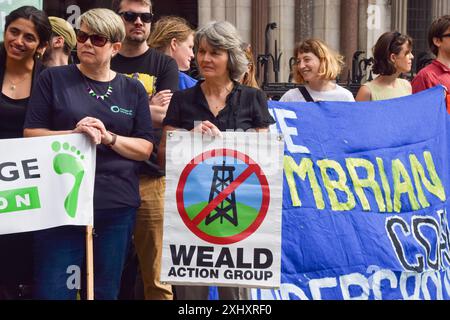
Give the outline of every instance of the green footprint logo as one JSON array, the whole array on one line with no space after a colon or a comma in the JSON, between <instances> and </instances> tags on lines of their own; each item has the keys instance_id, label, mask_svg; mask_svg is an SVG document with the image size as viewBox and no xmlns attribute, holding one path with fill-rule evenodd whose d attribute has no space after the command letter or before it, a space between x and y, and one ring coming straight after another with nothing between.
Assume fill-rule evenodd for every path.
<instances>
[{"instance_id":1,"label":"green footprint logo","mask_svg":"<svg viewBox=\"0 0 450 320\"><path fill-rule=\"evenodd\" d=\"M53 168L58 175L67 174L74 176L75 182L72 189L65 199L64 206L67 213L71 218L75 218L77 210L79 192L81 184L85 171L82 162L78 159L84 160L84 156L73 145L72 147L67 143L62 144L59 142L54 142L51 147L53 151L57 153L53 161Z\"/></svg>"}]
</instances>

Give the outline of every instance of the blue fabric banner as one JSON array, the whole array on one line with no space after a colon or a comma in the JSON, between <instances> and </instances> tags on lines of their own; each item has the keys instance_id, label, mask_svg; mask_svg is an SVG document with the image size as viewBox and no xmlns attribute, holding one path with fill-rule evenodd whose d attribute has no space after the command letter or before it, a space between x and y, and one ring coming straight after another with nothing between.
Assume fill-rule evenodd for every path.
<instances>
[{"instance_id":1,"label":"blue fabric banner","mask_svg":"<svg viewBox=\"0 0 450 320\"><path fill-rule=\"evenodd\" d=\"M282 285L280 290L253 290L253 297L259 299L441 299L450 299L450 234L447 216L449 181L449 129L443 87L437 87L422 93L398 99L379 102L357 103L338 102L294 103L270 102L270 109L277 121L278 130L284 133L286 141L284 165L282 268Z\"/></svg>"}]
</instances>

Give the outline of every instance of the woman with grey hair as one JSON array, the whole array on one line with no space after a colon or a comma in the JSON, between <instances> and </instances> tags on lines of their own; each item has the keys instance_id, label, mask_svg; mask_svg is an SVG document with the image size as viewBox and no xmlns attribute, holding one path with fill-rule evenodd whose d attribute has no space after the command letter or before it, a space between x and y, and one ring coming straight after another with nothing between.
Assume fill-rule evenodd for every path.
<instances>
[{"instance_id":1,"label":"woman with grey hair","mask_svg":"<svg viewBox=\"0 0 450 320\"><path fill-rule=\"evenodd\" d=\"M80 64L46 69L41 75L31 98L25 122L24 135L28 137L58 135L77 133L86 134L97 147L97 156L94 197L94 223L95 227L94 248L95 299L117 299L124 261L129 246L137 208L140 204L137 169L139 162L148 159L152 150L151 119L146 91L141 83L111 70L110 65L111 58L120 50L125 34L124 25L121 18L109 9L93 9L80 16L80 29L77 35L77 52ZM70 285L68 270L76 266L83 270L85 251L83 227L65 226L37 232L35 236L34 247L35 269L33 295L34 299L76 299L78 286ZM76 216L78 192L71 192L65 202L65 210L69 216ZM82 169L76 162L69 170L60 170L82 179L83 175ZM63 142L61 137L55 140ZM58 152L60 147L53 150Z\"/></svg>"},{"instance_id":2,"label":"woman with grey hair","mask_svg":"<svg viewBox=\"0 0 450 320\"><path fill-rule=\"evenodd\" d=\"M166 132L181 129L198 132L209 135L220 136L222 131L236 130L245 131L251 129L258 131L268 131L268 127L275 122L269 113L266 96L261 90L241 85L239 81L248 67L248 61L242 47L242 42L234 26L227 22L212 22L197 31L195 38L195 55L200 73L204 80L198 82L195 87L182 91L174 93L165 119L163 123L163 139L158 154L161 164L164 164ZM175 286L176 299L183 300L189 299L198 300L206 300L208 296L208 287ZM240 295L239 288L232 288L220 287L219 292L219 298L228 300L249 299L248 294Z\"/></svg>"}]
</instances>

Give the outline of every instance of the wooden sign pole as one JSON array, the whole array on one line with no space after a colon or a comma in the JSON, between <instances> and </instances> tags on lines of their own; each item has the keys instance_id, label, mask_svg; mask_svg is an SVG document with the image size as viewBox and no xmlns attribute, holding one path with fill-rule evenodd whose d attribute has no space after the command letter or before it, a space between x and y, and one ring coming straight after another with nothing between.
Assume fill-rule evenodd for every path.
<instances>
[{"instance_id":1,"label":"wooden sign pole","mask_svg":"<svg viewBox=\"0 0 450 320\"><path fill-rule=\"evenodd\" d=\"M87 300L94 300L94 276L93 253L93 227L91 226L87 226L86 229L86 281L87 279L86 287L87 289L86 294Z\"/></svg>"}]
</instances>

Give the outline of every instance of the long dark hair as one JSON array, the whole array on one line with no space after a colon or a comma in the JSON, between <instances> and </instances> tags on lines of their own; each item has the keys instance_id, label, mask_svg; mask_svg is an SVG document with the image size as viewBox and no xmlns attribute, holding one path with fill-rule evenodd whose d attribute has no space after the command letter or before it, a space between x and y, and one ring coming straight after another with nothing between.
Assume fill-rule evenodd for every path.
<instances>
[{"instance_id":1,"label":"long dark hair","mask_svg":"<svg viewBox=\"0 0 450 320\"><path fill-rule=\"evenodd\" d=\"M50 40L52 32L52 29L46 13L32 6L23 6L16 9L9 14L5 19L5 31L12 22L20 18L32 21L33 23L39 38L39 48L44 47Z\"/></svg>"},{"instance_id":2,"label":"long dark hair","mask_svg":"<svg viewBox=\"0 0 450 320\"><path fill-rule=\"evenodd\" d=\"M402 46L407 42L409 49L412 49L413 42L412 38L408 36L395 31L396 32L387 32L380 36L375 45L373 49L374 58L375 62L373 68L373 73L380 75L385 75L387 76L392 75L397 72L396 68L394 64L390 58L391 54L399 55L402 50Z\"/></svg>"}]
</instances>

